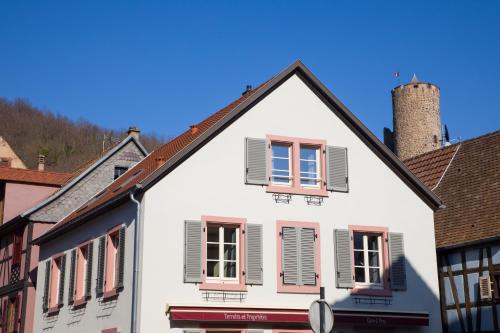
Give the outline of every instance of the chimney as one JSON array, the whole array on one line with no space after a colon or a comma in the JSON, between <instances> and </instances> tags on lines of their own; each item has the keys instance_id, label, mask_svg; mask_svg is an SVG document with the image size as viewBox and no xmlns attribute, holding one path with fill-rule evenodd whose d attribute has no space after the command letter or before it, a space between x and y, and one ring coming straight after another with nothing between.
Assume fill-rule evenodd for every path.
<instances>
[{"instance_id":1,"label":"chimney","mask_svg":"<svg viewBox=\"0 0 500 333\"><path fill-rule=\"evenodd\" d=\"M162 156L158 157L156 159L157 168L161 167L166 161L166 158Z\"/></svg>"},{"instance_id":2,"label":"chimney","mask_svg":"<svg viewBox=\"0 0 500 333\"><path fill-rule=\"evenodd\" d=\"M190 128L191 134L196 134L198 131L199 130L197 126L195 125L191 125Z\"/></svg>"},{"instance_id":3,"label":"chimney","mask_svg":"<svg viewBox=\"0 0 500 333\"><path fill-rule=\"evenodd\" d=\"M246 89L245 90L242 94L242 96L244 96L248 93L252 91L252 85L246 85Z\"/></svg>"},{"instance_id":4,"label":"chimney","mask_svg":"<svg viewBox=\"0 0 500 333\"><path fill-rule=\"evenodd\" d=\"M127 133L128 135L133 137L137 140L139 140L140 135L140 131L139 128L132 126L128 129Z\"/></svg>"},{"instance_id":5,"label":"chimney","mask_svg":"<svg viewBox=\"0 0 500 333\"><path fill-rule=\"evenodd\" d=\"M46 159L45 155L39 154L38 159L38 171L44 171L45 167L45 157Z\"/></svg>"}]
</instances>

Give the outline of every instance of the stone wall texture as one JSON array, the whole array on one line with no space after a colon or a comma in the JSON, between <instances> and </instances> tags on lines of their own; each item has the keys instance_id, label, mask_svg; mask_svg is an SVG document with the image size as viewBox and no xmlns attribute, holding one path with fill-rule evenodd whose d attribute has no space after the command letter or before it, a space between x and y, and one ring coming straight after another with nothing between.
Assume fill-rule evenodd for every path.
<instances>
[{"instance_id":1,"label":"stone wall texture","mask_svg":"<svg viewBox=\"0 0 500 333\"><path fill-rule=\"evenodd\" d=\"M397 87L392 90L394 146L396 155L402 160L404 160L441 147L440 101L440 91L438 87L429 83L416 82L403 85Z\"/></svg>"},{"instance_id":2,"label":"stone wall texture","mask_svg":"<svg viewBox=\"0 0 500 333\"><path fill-rule=\"evenodd\" d=\"M60 197L50 203L32 214L30 220L45 222L58 222L85 203L93 196L100 192L114 180L114 170L115 166L125 167L130 168L144 158L144 155L134 142L130 142L110 156Z\"/></svg>"}]
</instances>

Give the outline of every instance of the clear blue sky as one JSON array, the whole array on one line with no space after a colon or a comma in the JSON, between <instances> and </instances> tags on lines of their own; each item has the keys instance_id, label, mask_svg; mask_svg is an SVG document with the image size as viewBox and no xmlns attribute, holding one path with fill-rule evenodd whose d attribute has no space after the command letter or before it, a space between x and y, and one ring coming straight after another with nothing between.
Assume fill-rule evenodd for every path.
<instances>
[{"instance_id":1,"label":"clear blue sky","mask_svg":"<svg viewBox=\"0 0 500 333\"><path fill-rule=\"evenodd\" d=\"M299 58L380 138L383 126L392 126L391 89L399 83L392 73L399 70L402 84L409 81L414 71L421 80L440 85L442 120L449 126L452 137L471 138L500 128L500 1L248 1L187 1L169 2L81 1L79 5L72 1L5 1L0 4L0 96L10 99L25 98L36 106L76 119L83 118L109 128L122 129L134 124L144 131L169 136L176 135L239 96L247 83L256 85L269 78Z\"/></svg>"}]
</instances>

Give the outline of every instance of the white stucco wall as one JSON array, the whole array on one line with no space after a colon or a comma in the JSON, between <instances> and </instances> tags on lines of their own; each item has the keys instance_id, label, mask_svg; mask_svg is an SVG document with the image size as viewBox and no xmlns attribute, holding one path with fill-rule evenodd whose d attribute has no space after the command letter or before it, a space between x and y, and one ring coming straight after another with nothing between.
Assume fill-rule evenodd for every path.
<instances>
[{"instance_id":1,"label":"white stucco wall","mask_svg":"<svg viewBox=\"0 0 500 333\"><path fill-rule=\"evenodd\" d=\"M249 286L246 300L239 305L290 306L307 308L318 295L277 294L276 220L312 221L320 223L322 284L326 287L327 300L336 307L349 308L378 309L393 311L426 311L430 313L430 327L419 331L436 332L441 330L432 210L410 189L352 132L317 97L298 77L293 76L166 177L150 189L145 195L144 238L142 259L141 308L140 326L142 332L163 331L181 332L181 326L169 330L171 323L165 312L166 303L204 304L198 285L183 283L183 240L185 220L199 220L202 215L210 215L246 218L248 223L262 223L264 234L264 284L260 286ZM263 138L268 134L326 140L328 145L348 147L349 181L350 193L330 193L321 206L308 206L303 196L294 196L290 204L276 203L263 187L244 184L244 137ZM408 291L393 292L392 305L355 304L348 290L335 288L333 229L346 228L349 224L388 227L390 232L404 232ZM350 329L340 329L345 333Z\"/></svg>"},{"instance_id":2,"label":"white stucco wall","mask_svg":"<svg viewBox=\"0 0 500 333\"><path fill-rule=\"evenodd\" d=\"M118 328L120 332L130 332L131 297L132 287L134 222L136 218L136 206L132 203L127 203L111 211L60 237L41 245L38 269L38 283L36 297L34 332L67 333L77 333L100 332L105 329ZM98 258L98 238L114 227L121 224L126 226L126 239L124 287L116 299L105 301L101 297L97 298L95 290L96 286ZM70 274L71 250L75 248L80 244L89 240L94 240L91 297L85 306L76 307L68 306L68 283ZM66 257L66 266L64 296L64 304L56 315L48 315L42 311L42 301L44 289L45 273L45 263L51 256L65 251Z\"/></svg>"}]
</instances>

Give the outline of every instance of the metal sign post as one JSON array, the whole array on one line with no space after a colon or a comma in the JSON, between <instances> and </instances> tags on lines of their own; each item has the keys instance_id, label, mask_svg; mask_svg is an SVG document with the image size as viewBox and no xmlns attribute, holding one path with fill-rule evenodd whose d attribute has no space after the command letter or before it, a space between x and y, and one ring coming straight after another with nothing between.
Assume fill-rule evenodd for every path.
<instances>
[{"instance_id":1,"label":"metal sign post","mask_svg":"<svg viewBox=\"0 0 500 333\"><path fill-rule=\"evenodd\" d=\"M330 333L333 327L333 323L334 319L332 310L330 306L325 300L325 291L324 287L320 287L320 299L313 302L309 309L309 322L312 329L315 333Z\"/></svg>"}]
</instances>

